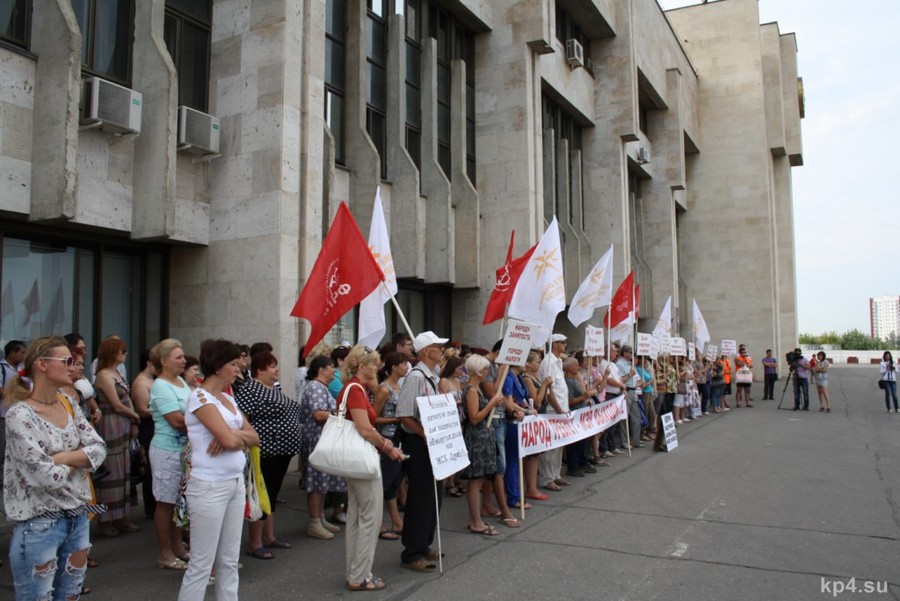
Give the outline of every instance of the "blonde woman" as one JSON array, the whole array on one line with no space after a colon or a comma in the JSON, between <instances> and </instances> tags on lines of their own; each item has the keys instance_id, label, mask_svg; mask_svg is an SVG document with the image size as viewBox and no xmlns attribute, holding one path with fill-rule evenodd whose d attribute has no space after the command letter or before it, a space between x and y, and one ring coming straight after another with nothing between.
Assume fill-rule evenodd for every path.
<instances>
[{"instance_id":1,"label":"blonde woman","mask_svg":"<svg viewBox=\"0 0 900 601\"><path fill-rule=\"evenodd\" d=\"M366 480L347 478L348 501L346 531L346 579L348 589L352 591L365 590L369 591L384 589L384 581L373 576L372 567L381 524L383 505L382 481L378 478ZM404 457L401 450L375 428L377 417L368 395L367 391L377 380L380 357L376 351L358 345L351 348L344 361L343 379L345 383L337 401L346 403L346 411L360 435L381 453L393 461L402 461Z\"/></svg>"},{"instance_id":2,"label":"blonde woman","mask_svg":"<svg viewBox=\"0 0 900 601\"><path fill-rule=\"evenodd\" d=\"M71 404L58 390L72 384L71 372L74 362L65 340L59 337L41 337L30 344L25 353L23 373L13 377L8 386L11 403L5 422L7 438L4 478L4 497L6 517L14 523L10 551L10 565L13 575L16 600L21 601L39 599L75 599L81 594L90 548L88 515L103 509L91 504L91 490L87 470L99 467L106 457L105 445L78 407ZM33 387L24 378L30 378Z\"/></svg>"}]
</instances>

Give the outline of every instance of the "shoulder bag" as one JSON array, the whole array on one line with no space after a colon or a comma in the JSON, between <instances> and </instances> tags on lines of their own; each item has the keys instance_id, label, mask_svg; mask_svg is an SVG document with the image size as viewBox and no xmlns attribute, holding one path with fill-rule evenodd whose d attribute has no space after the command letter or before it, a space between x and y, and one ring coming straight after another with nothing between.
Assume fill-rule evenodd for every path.
<instances>
[{"instance_id":1,"label":"shoulder bag","mask_svg":"<svg viewBox=\"0 0 900 601\"><path fill-rule=\"evenodd\" d=\"M360 436L352 419L345 419L347 398L351 386L363 387L355 382L344 389L339 407L338 415L329 415L316 447L307 460L316 470L336 476L353 479L371 480L381 477L380 461L375 447Z\"/></svg>"}]
</instances>

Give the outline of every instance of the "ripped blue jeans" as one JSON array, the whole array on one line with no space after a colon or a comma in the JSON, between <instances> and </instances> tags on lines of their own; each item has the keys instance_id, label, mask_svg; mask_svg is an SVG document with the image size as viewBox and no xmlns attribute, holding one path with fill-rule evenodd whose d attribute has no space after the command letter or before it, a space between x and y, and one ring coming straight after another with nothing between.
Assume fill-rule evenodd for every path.
<instances>
[{"instance_id":1,"label":"ripped blue jeans","mask_svg":"<svg viewBox=\"0 0 900 601\"><path fill-rule=\"evenodd\" d=\"M15 524L10 545L10 565L14 579L15 597L17 601L62 601L78 599L86 573L87 552L90 548L88 515L56 518L38 517ZM79 551L86 551L74 563L70 562L70 556Z\"/></svg>"}]
</instances>

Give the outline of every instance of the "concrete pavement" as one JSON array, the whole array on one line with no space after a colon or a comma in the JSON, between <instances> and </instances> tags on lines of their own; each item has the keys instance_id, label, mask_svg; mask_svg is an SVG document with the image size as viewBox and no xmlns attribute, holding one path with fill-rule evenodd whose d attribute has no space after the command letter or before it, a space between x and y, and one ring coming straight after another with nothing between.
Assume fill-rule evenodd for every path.
<instances>
[{"instance_id":1,"label":"concrete pavement","mask_svg":"<svg viewBox=\"0 0 900 601\"><path fill-rule=\"evenodd\" d=\"M400 542L379 541L375 572L389 583L376 597L386 599L518 599L727 600L900 599L900 414L886 414L880 390L876 387L877 369L867 366L834 366L831 371L832 414L819 413L813 389L810 412L777 411L781 381L774 401L761 401L762 384L754 384L755 407L703 418L678 428L680 446L673 453L652 453L647 447L612 460L612 466L581 479L530 510L521 530L496 525L502 535L491 538L466 532L465 498L446 498L441 518L445 573L419 574L403 569L399 562ZM288 474L283 493L290 503L278 507L278 535L294 543L293 550L274 550L275 560L261 561L242 555L241 593L242 599L323 599L343 597L344 535L328 542L305 538L305 505L294 474ZM134 520L143 527L140 533L93 541L100 566L89 571L90 601L175 599L181 574L157 569L152 528L138 509ZM13 598L9 571L0 570L0 597ZM792 407L790 389L782 407ZM1 535L0 545L8 547L8 535ZM859 590L854 595L846 590L851 583Z\"/></svg>"}]
</instances>

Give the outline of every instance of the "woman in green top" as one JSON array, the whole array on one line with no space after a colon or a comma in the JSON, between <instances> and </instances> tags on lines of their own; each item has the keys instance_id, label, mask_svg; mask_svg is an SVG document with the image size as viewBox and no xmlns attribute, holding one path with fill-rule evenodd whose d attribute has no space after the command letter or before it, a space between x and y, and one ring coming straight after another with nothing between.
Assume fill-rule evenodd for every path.
<instances>
[{"instance_id":1,"label":"woman in green top","mask_svg":"<svg viewBox=\"0 0 900 601\"><path fill-rule=\"evenodd\" d=\"M180 376L185 366L185 355L180 342L174 339L164 339L151 350L150 359L159 375L150 389L150 410L154 421L155 431L150 446L150 460L153 478L153 493L157 502L154 517L154 521L158 547L157 566L164 569L186 570L189 557L183 543L181 528L175 526L172 519L181 481L181 454L187 440L184 413L191 389Z\"/></svg>"}]
</instances>

